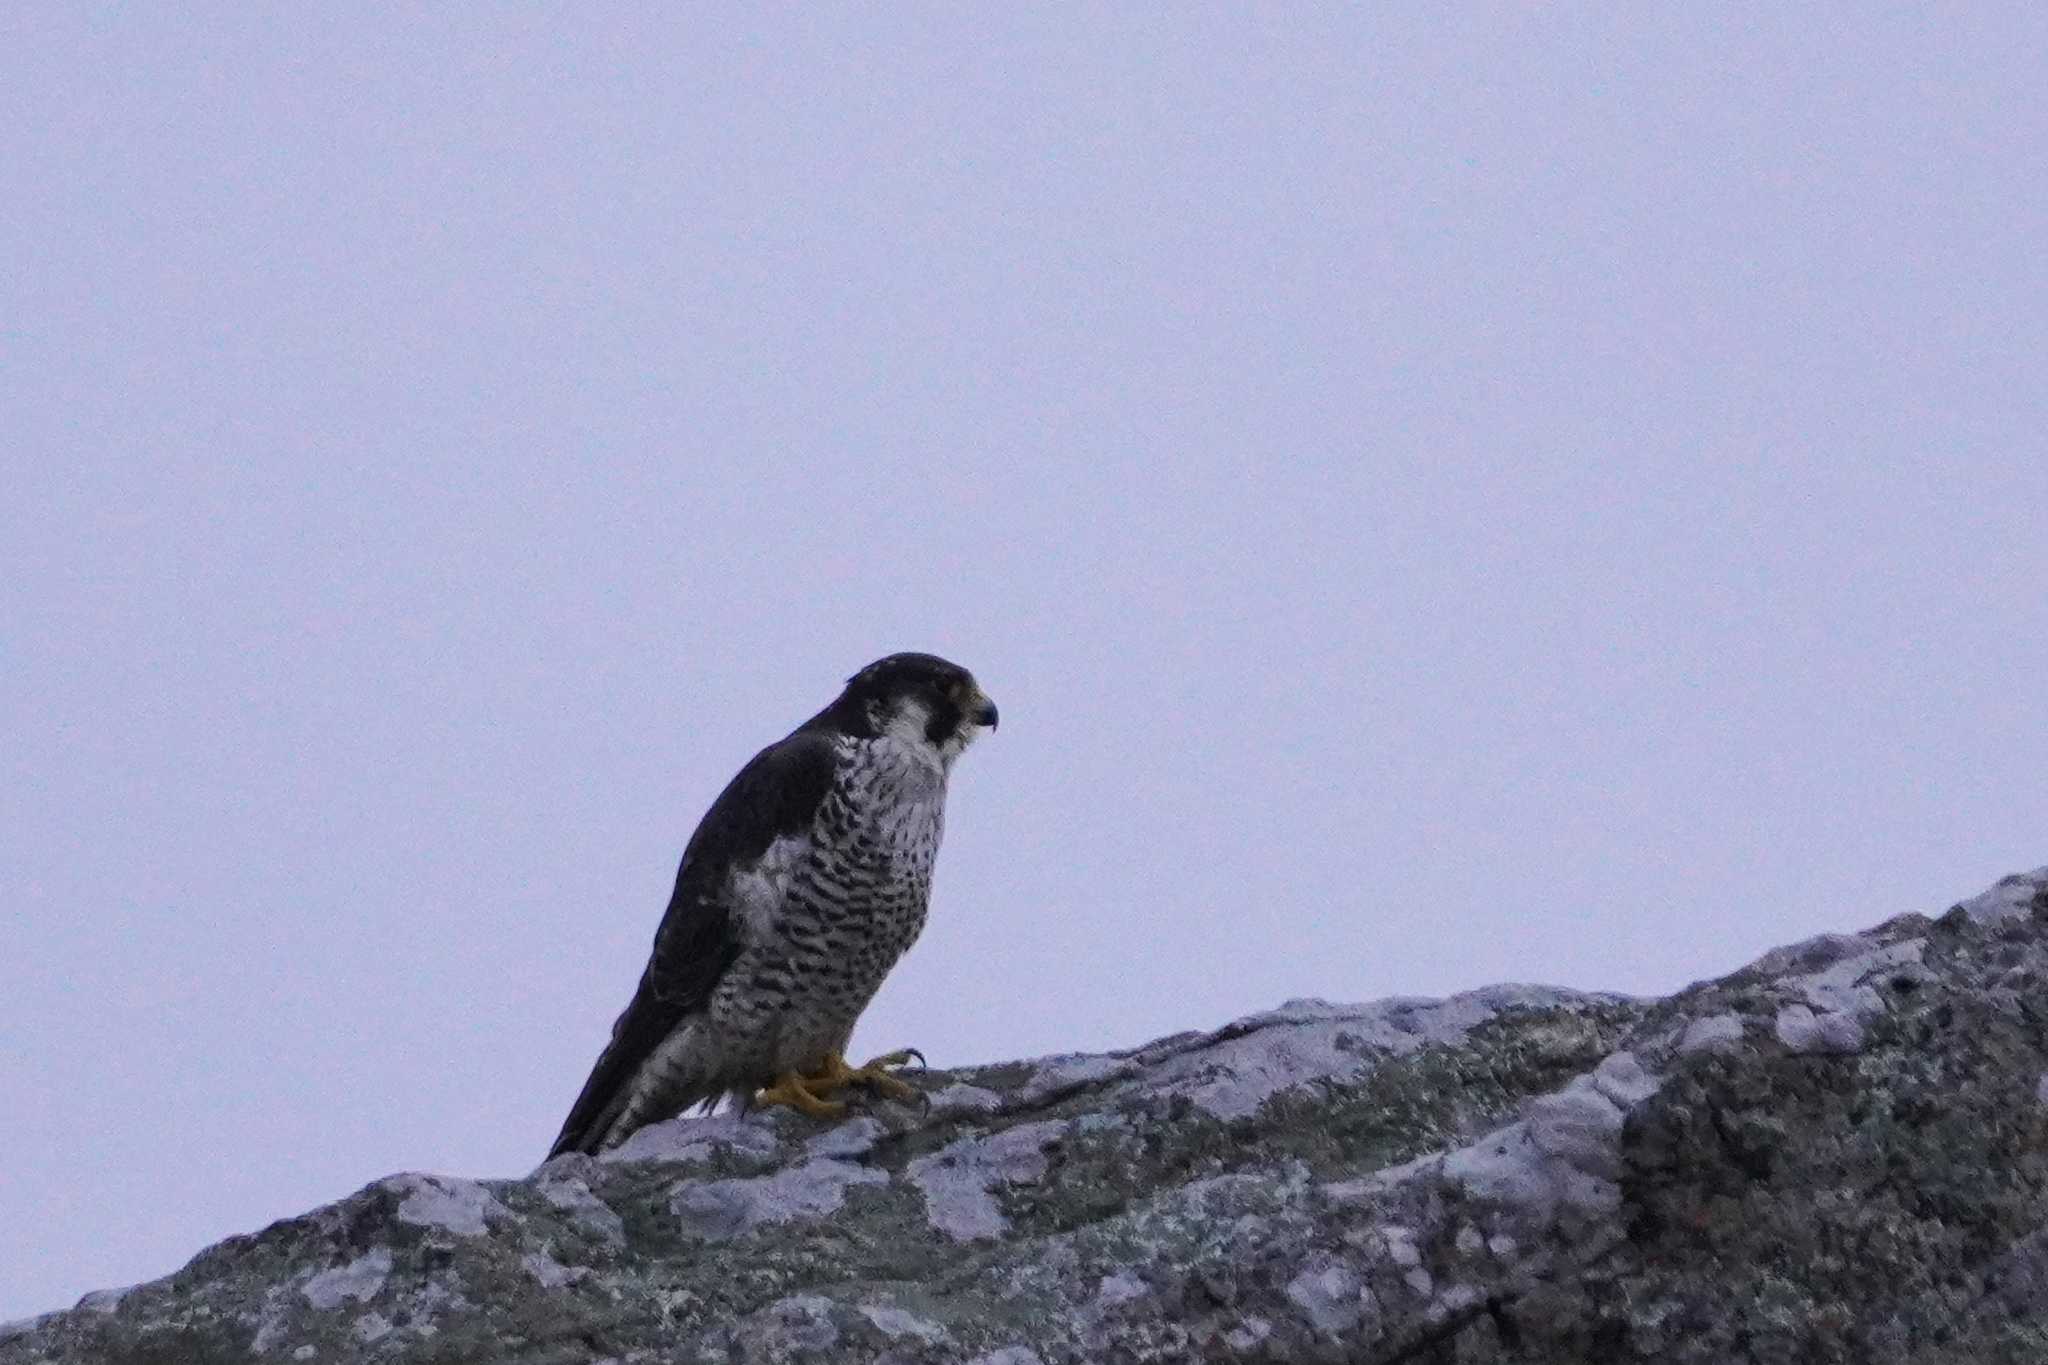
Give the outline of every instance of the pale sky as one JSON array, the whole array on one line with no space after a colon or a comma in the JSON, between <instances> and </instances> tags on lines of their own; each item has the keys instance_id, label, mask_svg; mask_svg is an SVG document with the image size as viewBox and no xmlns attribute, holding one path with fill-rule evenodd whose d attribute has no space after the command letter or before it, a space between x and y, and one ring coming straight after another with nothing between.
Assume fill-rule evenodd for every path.
<instances>
[{"instance_id":1,"label":"pale sky","mask_svg":"<svg viewBox=\"0 0 2048 1365\"><path fill-rule=\"evenodd\" d=\"M508 1177L539 1161L635 982L690 829L730 774L884 652L932 649L975 669L1004 718L956 771L930 926L864 1020L855 1051L915 1044L940 1065L1133 1044L1302 997L1438 994L1507 979L1656 993L1733 969L1773 944L1946 905L2048 855L2048 378L2048 8L1951 6L966 7L352 10L18 7L0 21L0 962L0 1319L170 1271L204 1246L407 1169Z\"/></svg>"}]
</instances>

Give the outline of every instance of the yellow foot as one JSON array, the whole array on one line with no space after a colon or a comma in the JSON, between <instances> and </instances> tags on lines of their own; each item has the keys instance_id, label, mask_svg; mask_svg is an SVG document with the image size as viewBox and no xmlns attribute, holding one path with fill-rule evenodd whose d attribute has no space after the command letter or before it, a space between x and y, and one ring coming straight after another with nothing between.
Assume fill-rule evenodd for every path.
<instances>
[{"instance_id":1,"label":"yellow foot","mask_svg":"<svg viewBox=\"0 0 2048 1365\"><path fill-rule=\"evenodd\" d=\"M856 1085L871 1089L891 1098L902 1100L924 1100L923 1092L888 1071L914 1062L923 1065L925 1058L916 1049L904 1049L879 1056L857 1068L848 1066L843 1055L836 1053L828 1054L817 1076L804 1078L803 1083L814 1091L825 1092Z\"/></svg>"},{"instance_id":2,"label":"yellow foot","mask_svg":"<svg viewBox=\"0 0 2048 1365\"><path fill-rule=\"evenodd\" d=\"M816 1080L802 1077L792 1070L781 1075L774 1085L758 1092L753 1101L760 1106L785 1105L794 1108L810 1117L820 1119L837 1119L845 1113L845 1104L821 1099L813 1091Z\"/></svg>"}]
</instances>

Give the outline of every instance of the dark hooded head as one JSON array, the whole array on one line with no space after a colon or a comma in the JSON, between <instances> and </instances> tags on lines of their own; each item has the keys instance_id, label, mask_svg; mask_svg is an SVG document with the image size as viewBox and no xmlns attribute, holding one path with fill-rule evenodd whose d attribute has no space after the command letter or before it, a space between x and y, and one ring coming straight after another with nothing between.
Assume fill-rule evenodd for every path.
<instances>
[{"instance_id":1,"label":"dark hooded head","mask_svg":"<svg viewBox=\"0 0 2048 1365\"><path fill-rule=\"evenodd\" d=\"M998 710L967 670L935 655L907 651L882 658L853 674L839 698L810 722L810 727L825 727L868 739L890 736L906 743L931 749L942 766L948 766L982 731L997 726Z\"/></svg>"}]
</instances>

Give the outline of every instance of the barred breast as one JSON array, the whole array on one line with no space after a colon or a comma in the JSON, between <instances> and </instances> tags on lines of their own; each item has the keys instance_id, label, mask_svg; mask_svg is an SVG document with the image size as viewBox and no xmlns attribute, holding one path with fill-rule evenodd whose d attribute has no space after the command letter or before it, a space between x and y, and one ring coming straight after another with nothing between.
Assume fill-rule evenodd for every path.
<instances>
[{"instance_id":1,"label":"barred breast","mask_svg":"<svg viewBox=\"0 0 2048 1365\"><path fill-rule=\"evenodd\" d=\"M843 740L837 777L808 836L780 868L764 859L774 884L750 889L744 929L749 944L714 994L710 1013L721 1034L767 1078L788 1071L813 1072L829 1052L842 1052L855 1023L892 967L922 930L943 822L944 774L887 738L867 741Z\"/></svg>"}]
</instances>

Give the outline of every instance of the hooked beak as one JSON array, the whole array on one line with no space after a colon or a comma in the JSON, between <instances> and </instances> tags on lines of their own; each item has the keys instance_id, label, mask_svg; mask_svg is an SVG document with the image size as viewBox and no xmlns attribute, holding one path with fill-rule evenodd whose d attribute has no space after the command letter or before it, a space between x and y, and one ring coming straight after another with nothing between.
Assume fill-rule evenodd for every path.
<instances>
[{"instance_id":1,"label":"hooked beak","mask_svg":"<svg viewBox=\"0 0 2048 1365\"><path fill-rule=\"evenodd\" d=\"M978 725L993 730L998 726L998 710L995 704L984 695L973 715L974 722Z\"/></svg>"}]
</instances>

